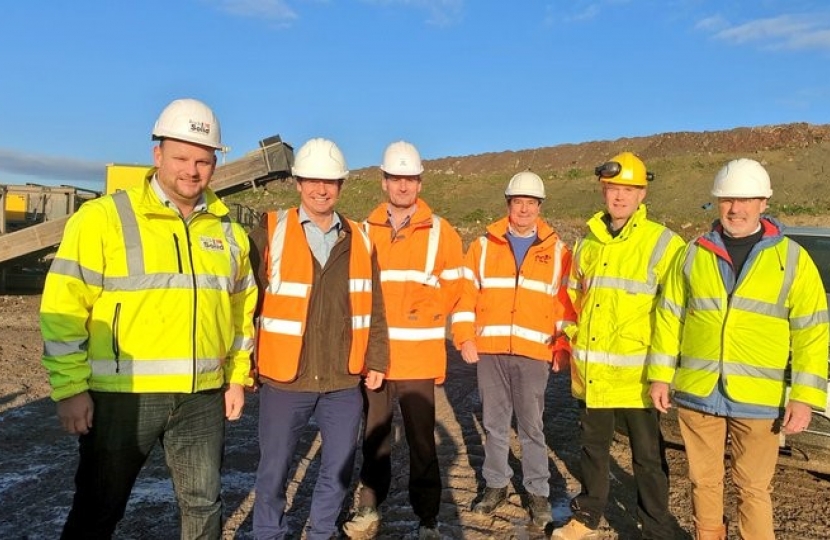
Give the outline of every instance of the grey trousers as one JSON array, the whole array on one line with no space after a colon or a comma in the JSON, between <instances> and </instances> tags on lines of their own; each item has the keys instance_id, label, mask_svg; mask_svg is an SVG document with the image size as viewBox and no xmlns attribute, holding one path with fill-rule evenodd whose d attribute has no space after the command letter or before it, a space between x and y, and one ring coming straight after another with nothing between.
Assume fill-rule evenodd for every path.
<instances>
[{"instance_id":1,"label":"grey trousers","mask_svg":"<svg viewBox=\"0 0 830 540\"><path fill-rule=\"evenodd\" d=\"M485 459L482 472L488 488L505 488L512 477L512 470L508 463L512 414L516 415L518 436L521 447L521 459L524 489L530 494L548 497L550 475L547 449L543 429L544 396L551 367L549 363L516 355L497 355L481 354L477 369L478 386L483 408L483 424L485 431Z\"/></svg>"}]
</instances>

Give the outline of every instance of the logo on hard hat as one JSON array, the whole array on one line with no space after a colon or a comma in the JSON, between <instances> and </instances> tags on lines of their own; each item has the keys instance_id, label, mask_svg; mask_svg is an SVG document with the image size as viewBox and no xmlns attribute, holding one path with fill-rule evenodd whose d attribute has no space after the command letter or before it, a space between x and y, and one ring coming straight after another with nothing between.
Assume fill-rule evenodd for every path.
<instances>
[{"instance_id":1,"label":"logo on hard hat","mask_svg":"<svg viewBox=\"0 0 830 540\"><path fill-rule=\"evenodd\" d=\"M190 120L190 131L194 133L198 133L206 135L210 135L211 124L207 122Z\"/></svg>"}]
</instances>

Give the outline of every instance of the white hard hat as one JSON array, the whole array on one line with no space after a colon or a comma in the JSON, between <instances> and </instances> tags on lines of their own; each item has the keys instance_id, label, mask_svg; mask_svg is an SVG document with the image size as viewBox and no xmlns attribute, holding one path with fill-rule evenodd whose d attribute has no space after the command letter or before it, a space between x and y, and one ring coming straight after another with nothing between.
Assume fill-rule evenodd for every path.
<instances>
[{"instance_id":1,"label":"white hard hat","mask_svg":"<svg viewBox=\"0 0 830 540\"><path fill-rule=\"evenodd\" d=\"M729 162L719 170L715 178L711 194L716 197L755 198L768 198L772 196L772 192L769 174L761 164L751 159L741 158Z\"/></svg>"},{"instance_id":2,"label":"white hard hat","mask_svg":"<svg viewBox=\"0 0 830 540\"><path fill-rule=\"evenodd\" d=\"M349 173L343 153L334 142L323 138L312 138L300 147L295 157L292 173L294 177L328 180L345 179Z\"/></svg>"},{"instance_id":3,"label":"white hard hat","mask_svg":"<svg viewBox=\"0 0 830 540\"><path fill-rule=\"evenodd\" d=\"M527 171L523 171L515 175L511 178L505 191L505 197L524 196L533 197L542 200L546 198L544 184L541 178L533 172Z\"/></svg>"},{"instance_id":4,"label":"white hard hat","mask_svg":"<svg viewBox=\"0 0 830 540\"><path fill-rule=\"evenodd\" d=\"M152 134L153 140L160 140L166 138L170 138L218 149L222 149L220 125L212 110L204 103L195 99L187 99L174 100L162 111L155 124Z\"/></svg>"},{"instance_id":5,"label":"white hard hat","mask_svg":"<svg viewBox=\"0 0 830 540\"><path fill-rule=\"evenodd\" d=\"M402 176L414 176L419 175L424 171L419 153L413 144L405 141L398 141L389 145L384 152L383 161L380 167L382 171L388 174Z\"/></svg>"}]
</instances>

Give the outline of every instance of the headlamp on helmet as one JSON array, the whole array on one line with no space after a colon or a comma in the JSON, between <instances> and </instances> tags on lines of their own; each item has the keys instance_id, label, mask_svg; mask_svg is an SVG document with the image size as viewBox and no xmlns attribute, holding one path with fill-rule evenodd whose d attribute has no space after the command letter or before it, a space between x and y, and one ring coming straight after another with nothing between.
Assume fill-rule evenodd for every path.
<instances>
[{"instance_id":1,"label":"headlamp on helmet","mask_svg":"<svg viewBox=\"0 0 830 540\"><path fill-rule=\"evenodd\" d=\"M637 186L645 186L650 182L654 180L654 174L646 170L645 165L637 156L630 152L624 152L614 157L610 160L596 167L594 172L600 181L619 184Z\"/></svg>"}]
</instances>

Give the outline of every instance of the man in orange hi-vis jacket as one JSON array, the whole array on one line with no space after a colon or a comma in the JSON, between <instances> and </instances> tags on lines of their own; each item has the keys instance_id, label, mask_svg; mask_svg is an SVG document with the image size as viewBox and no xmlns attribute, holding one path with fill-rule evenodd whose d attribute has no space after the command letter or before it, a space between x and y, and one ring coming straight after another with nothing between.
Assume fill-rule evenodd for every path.
<instances>
[{"instance_id":1,"label":"man in orange hi-vis jacket","mask_svg":"<svg viewBox=\"0 0 830 540\"><path fill-rule=\"evenodd\" d=\"M512 177L505 192L508 215L487 227L487 233L470 245L465 260L465 283L462 297L453 315L454 340L466 362L477 364L478 387L483 409L483 423L486 435L483 474L487 487L472 511L481 514L490 514L506 500L508 483L512 474L508 461L511 417L515 412L522 449L523 486L527 492L526 504L534 526L544 527L550 521L548 453L543 431L544 396L550 370L558 371L569 365L570 347L563 330L575 322L575 314L563 282L567 278L571 260L570 252L555 232L538 214L546 193L541 177L527 170Z\"/></svg>"},{"instance_id":2,"label":"man in orange hi-vis jacket","mask_svg":"<svg viewBox=\"0 0 830 540\"><path fill-rule=\"evenodd\" d=\"M389 329L390 361L384 384L377 390L364 389L366 417L358 511L344 527L344 533L351 538L374 538L381 522L378 507L387 497L391 481L392 418L394 398L398 399L409 449L410 466L409 497L414 511L420 520L419 539L441 538L436 527L442 489L434 435L435 423L435 384L443 382L446 371L446 321L460 295L463 252L459 235L446 220L436 215L420 197L423 168L418 150L410 142L398 141L388 146L383 156L381 185L388 198L369 215L364 226L377 251L381 282Z\"/></svg>"},{"instance_id":3,"label":"man in orange hi-vis jacket","mask_svg":"<svg viewBox=\"0 0 830 540\"><path fill-rule=\"evenodd\" d=\"M300 435L313 414L322 438L321 461L310 509L309 539L328 539L337 533L336 521L351 481L362 408L361 385L373 390L382 384L388 361L388 336L375 252L360 226L334 210L348 172L343 154L333 141L314 137L298 150L292 169L301 201L299 207L267 213L259 227L251 233L253 268L260 289L259 322L256 351L258 377L261 385L259 426L260 458L257 474L253 522L254 534L258 540L284 539L289 531L285 514L287 481Z\"/></svg>"}]
</instances>

